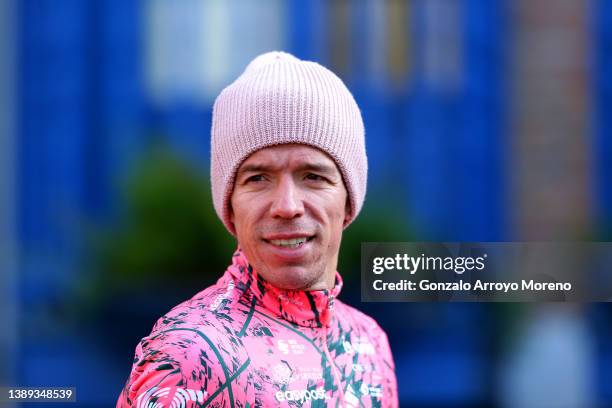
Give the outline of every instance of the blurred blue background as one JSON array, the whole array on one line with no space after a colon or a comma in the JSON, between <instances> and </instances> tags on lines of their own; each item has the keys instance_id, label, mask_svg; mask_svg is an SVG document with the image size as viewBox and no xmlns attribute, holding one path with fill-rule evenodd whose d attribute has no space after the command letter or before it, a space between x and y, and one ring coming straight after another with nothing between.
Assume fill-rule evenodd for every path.
<instances>
[{"instance_id":1,"label":"blurred blue background","mask_svg":"<svg viewBox=\"0 0 612 408\"><path fill-rule=\"evenodd\" d=\"M135 347L160 315L214 281L221 274L235 245L213 213L208 177L211 112L214 99L258 53L281 50L321 63L338 74L353 93L364 116L370 170L366 206L359 220L346 231L339 268L347 283L340 298L374 316L388 332L396 362L401 406L612 407L612 309L606 304L376 304L360 302L358 272L359 242L382 240L514 241L531 240L610 240L612 229L612 2L605 0L411 0L301 1L193 0L1 0L0 5L0 347L0 384L20 386L77 386L78 407L112 407L128 376Z\"/></svg>"}]
</instances>

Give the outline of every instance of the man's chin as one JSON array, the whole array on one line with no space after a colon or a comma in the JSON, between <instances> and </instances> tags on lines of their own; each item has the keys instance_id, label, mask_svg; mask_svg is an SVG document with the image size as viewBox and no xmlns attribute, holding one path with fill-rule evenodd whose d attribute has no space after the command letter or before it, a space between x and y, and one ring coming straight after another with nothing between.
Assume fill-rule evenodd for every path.
<instances>
[{"instance_id":1,"label":"man's chin","mask_svg":"<svg viewBox=\"0 0 612 408\"><path fill-rule=\"evenodd\" d=\"M269 272L267 277L263 276L268 282L279 289L290 290L307 290L315 284L317 280L317 276L313 275L312 268L307 268L302 266L284 265L280 265L273 268L273 270Z\"/></svg>"}]
</instances>

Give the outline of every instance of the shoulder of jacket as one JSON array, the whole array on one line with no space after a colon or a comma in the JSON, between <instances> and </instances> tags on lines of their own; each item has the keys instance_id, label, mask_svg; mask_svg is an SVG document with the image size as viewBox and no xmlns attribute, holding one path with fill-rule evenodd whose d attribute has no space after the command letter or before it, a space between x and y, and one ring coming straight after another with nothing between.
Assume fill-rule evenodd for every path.
<instances>
[{"instance_id":1,"label":"shoulder of jacket","mask_svg":"<svg viewBox=\"0 0 612 408\"><path fill-rule=\"evenodd\" d=\"M222 406L232 399L232 384L239 385L239 389L250 397L252 391L249 378L250 360L248 350L236 329L241 327L244 314L239 310L245 306L239 304L240 294L230 285L218 283L198 293L190 299L174 307L157 321L149 335L141 339L137 346L132 369L123 397L126 401L135 401L140 395L155 397L149 392L159 392L163 389L181 392L201 391L199 404L205 399L212 404ZM233 395L241 394L235 389Z\"/></svg>"},{"instance_id":2,"label":"shoulder of jacket","mask_svg":"<svg viewBox=\"0 0 612 408\"><path fill-rule=\"evenodd\" d=\"M174 327L154 333L142 339L137 348L131 374L122 397L134 402L143 398L155 397L158 392L182 393L201 392L196 402L207 404L231 399L232 385L238 385L239 392L234 390L234 397L241 398L248 397L250 391L248 371L250 367L250 360L245 348L240 342L230 341L215 328L211 326L197 328L183 327ZM168 400L159 406L171 406ZM221 402L218 406L225 406Z\"/></svg>"},{"instance_id":3,"label":"shoulder of jacket","mask_svg":"<svg viewBox=\"0 0 612 408\"><path fill-rule=\"evenodd\" d=\"M348 304L341 301L336 301L336 313L343 317L348 317L352 320L354 320L358 323L368 326L376 325L374 326L380 327L374 318L366 314L360 310Z\"/></svg>"},{"instance_id":4,"label":"shoulder of jacket","mask_svg":"<svg viewBox=\"0 0 612 408\"><path fill-rule=\"evenodd\" d=\"M154 325L152 331L153 334L172 329L185 328L190 328L197 329L205 326L208 331L218 330L222 333L226 333L227 329L240 324L243 313L238 312L238 310L245 307L239 304L240 294L234 287L232 282L228 285L215 284L201 291L189 299L175 306L169 311L158 319Z\"/></svg>"},{"instance_id":5,"label":"shoulder of jacket","mask_svg":"<svg viewBox=\"0 0 612 408\"><path fill-rule=\"evenodd\" d=\"M342 302L338 312L343 315L338 317L344 321L350 321L358 327L359 331L374 344L376 350L381 350L381 355L392 369L394 368L394 363L388 335L375 319L361 311L347 304Z\"/></svg>"},{"instance_id":6,"label":"shoulder of jacket","mask_svg":"<svg viewBox=\"0 0 612 408\"><path fill-rule=\"evenodd\" d=\"M347 318L353 321L358 325L369 330L380 331L384 332L384 331L375 319L360 310L341 301L337 301L336 304L337 311L341 316L343 318Z\"/></svg>"}]
</instances>

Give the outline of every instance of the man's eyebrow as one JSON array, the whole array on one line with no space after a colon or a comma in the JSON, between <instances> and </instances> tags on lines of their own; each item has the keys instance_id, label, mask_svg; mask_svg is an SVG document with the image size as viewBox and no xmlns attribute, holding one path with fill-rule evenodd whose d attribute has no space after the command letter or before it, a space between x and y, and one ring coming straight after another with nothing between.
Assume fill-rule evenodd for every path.
<instances>
[{"instance_id":1,"label":"man's eyebrow","mask_svg":"<svg viewBox=\"0 0 612 408\"><path fill-rule=\"evenodd\" d=\"M305 164L298 167L299 170L309 170L314 172L332 175L336 173L336 167L332 165L330 165L319 163L305 163Z\"/></svg>"},{"instance_id":2,"label":"man's eyebrow","mask_svg":"<svg viewBox=\"0 0 612 408\"><path fill-rule=\"evenodd\" d=\"M273 170L273 166L268 166L261 164L244 164L246 165L240 167L238 171L238 175L245 173L256 172L267 172Z\"/></svg>"}]
</instances>

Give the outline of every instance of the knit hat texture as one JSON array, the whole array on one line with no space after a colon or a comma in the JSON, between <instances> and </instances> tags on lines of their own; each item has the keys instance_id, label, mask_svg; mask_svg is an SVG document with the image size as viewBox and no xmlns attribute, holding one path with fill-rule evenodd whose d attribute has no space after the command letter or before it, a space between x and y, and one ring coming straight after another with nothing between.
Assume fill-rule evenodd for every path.
<instances>
[{"instance_id":1,"label":"knit hat texture","mask_svg":"<svg viewBox=\"0 0 612 408\"><path fill-rule=\"evenodd\" d=\"M350 202L350 218L345 227L353 221L361 210L365 196L367 179L367 163L363 122L360 111L352 95L341 80L331 71L315 62L301 60L288 53L275 51L263 54L252 60L241 75L221 92L215 101L213 109L211 140L211 180L213 201L216 212L232 235L236 233L231 222L229 208L237 170L244 160L258 150L274 145L296 143L315 147L327 153L335 162L341 172Z\"/></svg>"}]
</instances>

